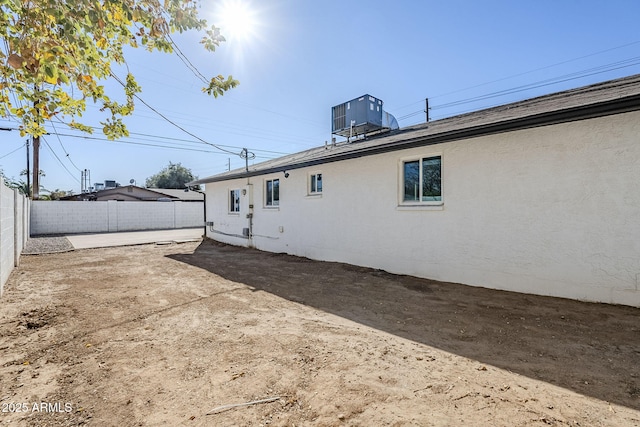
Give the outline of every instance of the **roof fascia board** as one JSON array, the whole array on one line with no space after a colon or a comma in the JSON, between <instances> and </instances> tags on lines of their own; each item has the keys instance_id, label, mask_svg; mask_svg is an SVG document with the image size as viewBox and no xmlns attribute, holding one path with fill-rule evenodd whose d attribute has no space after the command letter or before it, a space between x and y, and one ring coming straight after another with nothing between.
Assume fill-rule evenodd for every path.
<instances>
[{"instance_id":1,"label":"roof fascia board","mask_svg":"<svg viewBox=\"0 0 640 427\"><path fill-rule=\"evenodd\" d=\"M640 94L632 96L581 106L537 114L519 118L487 124L469 127L431 135L417 137L359 149L351 150L347 152L323 157L306 161L277 166L270 168L227 175L194 181L190 185L211 183L264 175L357 158L413 148L501 133L595 118L640 110Z\"/></svg>"}]
</instances>

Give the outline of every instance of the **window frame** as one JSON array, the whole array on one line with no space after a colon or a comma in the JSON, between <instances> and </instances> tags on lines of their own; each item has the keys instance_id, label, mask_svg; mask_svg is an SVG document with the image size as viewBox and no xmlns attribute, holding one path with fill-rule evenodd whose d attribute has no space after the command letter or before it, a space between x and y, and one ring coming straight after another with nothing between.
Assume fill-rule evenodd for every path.
<instances>
[{"instance_id":1,"label":"window frame","mask_svg":"<svg viewBox=\"0 0 640 427\"><path fill-rule=\"evenodd\" d=\"M323 193L323 187L322 183L323 173L319 171L313 172L308 175L307 194L310 196L321 196ZM318 186L318 182L321 184ZM313 188L315 183L315 189Z\"/></svg>"},{"instance_id":2,"label":"window frame","mask_svg":"<svg viewBox=\"0 0 640 427\"><path fill-rule=\"evenodd\" d=\"M443 158L442 153L427 152L421 155L416 155L399 159L398 170L399 179L398 194L398 200L399 206L442 206L444 203L444 195L442 182L443 180L442 172L443 166ZM427 200L423 198L431 196L424 196L424 169L425 161L439 158L439 196L432 196L439 199ZM418 167L417 186L418 193L413 200L406 198L406 166L412 163L417 163Z\"/></svg>"},{"instance_id":3,"label":"window frame","mask_svg":"<svg viewBox=\"0 0 640 427\"><path fill-rule=\"evenodd\" d=\"M279 208L280 196L280 178L272 178L270 179L265 179L264 184L264 207L269 208ZM277 191L274 191L274 183L277 183ZM271 189L268 187L271 182ZM277 199L273 197L277 195ZM271 192L271 197L269 196Z\"/></svg>"},{"instance_id":4,"label":"window frame","mask_svg":"<svg viewBox=\"0 0 640 427\"><path fill-rule=\"evenodd\" d=\"M228 213L236 215L240 213L240 203L241 189L229 189L228 192L229 197L228 200ZM234 197L234 193L238 194Z\"/></svg>"}]
</instances>

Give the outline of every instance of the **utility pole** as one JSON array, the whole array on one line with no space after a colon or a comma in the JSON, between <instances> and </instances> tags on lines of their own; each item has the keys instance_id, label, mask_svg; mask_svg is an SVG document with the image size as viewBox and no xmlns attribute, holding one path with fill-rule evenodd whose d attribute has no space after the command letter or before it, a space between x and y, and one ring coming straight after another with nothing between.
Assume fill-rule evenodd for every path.
<instances>
[{"instance_id":1,"label":"utility pole","mask_svg":"<svg viewBox=\"0 0 640 427\"><path fill-rule=\"evenodd\" d=\"M26 166L27 192L27 197L30 197L31 195L30 173L30 165L29 140L26 140L26 148L27 162Z\"/></svg>"},{"instance_id":2,"label":"utility pole","mask_svg":"<svg viewBox=\"0 0 640 427\"><path fill-rule=\"evenodd\" d=\"M40 137L36 135L33 139L33 183L32 200L39 200L39 159Z\"/></svg>"},{"instance_id":3,"label":"utility pole","mask_svg":"<svg viewBox=\"0 0 640 427\"><path fill-rule=\"evenodd\" d=\"M243 148L241 152L241 157L244 157L245 159L245 167L247 173L248 171L248 163L249 157L247 148Z\"/></svg>"},{"instance_id":4,"label":"utility pole","mask_svg":"<svg viewBox=\"0 0 640 427\"><path fill-rule=\"evenodd\" d=\"M33 183L32 200L39 200L39 186L40 188L39 179L39 160L40 138L39 136L33 136ZM36 99L38 99L38 87L34 85L34 94ZM36 109L36 113L39 117L38 110L37 101L34 101L34 108Z\"/></svg>"},{"instance_id":5,"label":"utility pole","mask_svg":"<svg viewBox=\"0 0 640 427\"><path fill-rule=\"evenodd\" d=\"M89 173L88 169L85 168L81 173L81 193L84 193L89 192L89 181L90 183Z\"/></svg>"},{"instance_id":6,"label":"utility pole","mask_svg":"<svg viewBox=\"0 0 640 427\"><path fill-rule=\"evenodd\" d=\"M429 101L427 97L425 100L425 106L426 122L428 123L430 119L429 114L429 109L430 111L429 105Z\"/></svg>"},{"instance_id":7,"label":"utility pole","mask_svg":"<svg viewBox=\"0 0 640 427\"><path fill-rule=\"evenodd\" d=\"M245 168L246 172L249 172L248 163L249 160L255 158L255 154L253 152L249 152L247 148L243 148L240 153L239 155L240 157L245 159Z\"/></svg>"}]
</instances>

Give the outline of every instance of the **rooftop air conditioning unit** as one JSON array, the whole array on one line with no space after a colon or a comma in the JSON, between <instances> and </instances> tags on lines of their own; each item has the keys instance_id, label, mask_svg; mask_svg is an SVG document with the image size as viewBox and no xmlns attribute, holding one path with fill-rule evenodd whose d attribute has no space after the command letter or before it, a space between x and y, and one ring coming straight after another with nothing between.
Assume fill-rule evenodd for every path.
<instances>
[{"instance_id":1,"label":"rooftop air conditioning unit","mask_svg":"<svg viewBox=\"0 0 640 427\"><path fill-rule=\"evenodd\" d=\"M332 108L332 134L339 135L348 138L394 130L399 128L397 121L391 114L387 113L383 110L383 101L367 94L360 97L333 107Z\"/></svg>"}]
</instances>

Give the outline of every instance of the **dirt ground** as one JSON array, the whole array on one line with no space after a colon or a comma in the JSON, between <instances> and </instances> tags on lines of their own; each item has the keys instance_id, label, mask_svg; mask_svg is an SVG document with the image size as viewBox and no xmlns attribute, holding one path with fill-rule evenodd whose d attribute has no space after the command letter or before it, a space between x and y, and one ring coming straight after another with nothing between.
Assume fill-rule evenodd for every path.
<instances>
[{"instance_id":1,"label":"dirt ground","mask_svg":"<svg viewBox=\"0 0 640 427\"><path fill-rule=\"evenodd\" d=\"M198 426L640 426L640 310L628 307L594 304L490 290L393 275L380 271L204 242L97 249L25 257L8 282L0 306L0 426L144 426L149 425ZM244 406L216 408L244 402Z\"/></svg>"}]
</instances>

